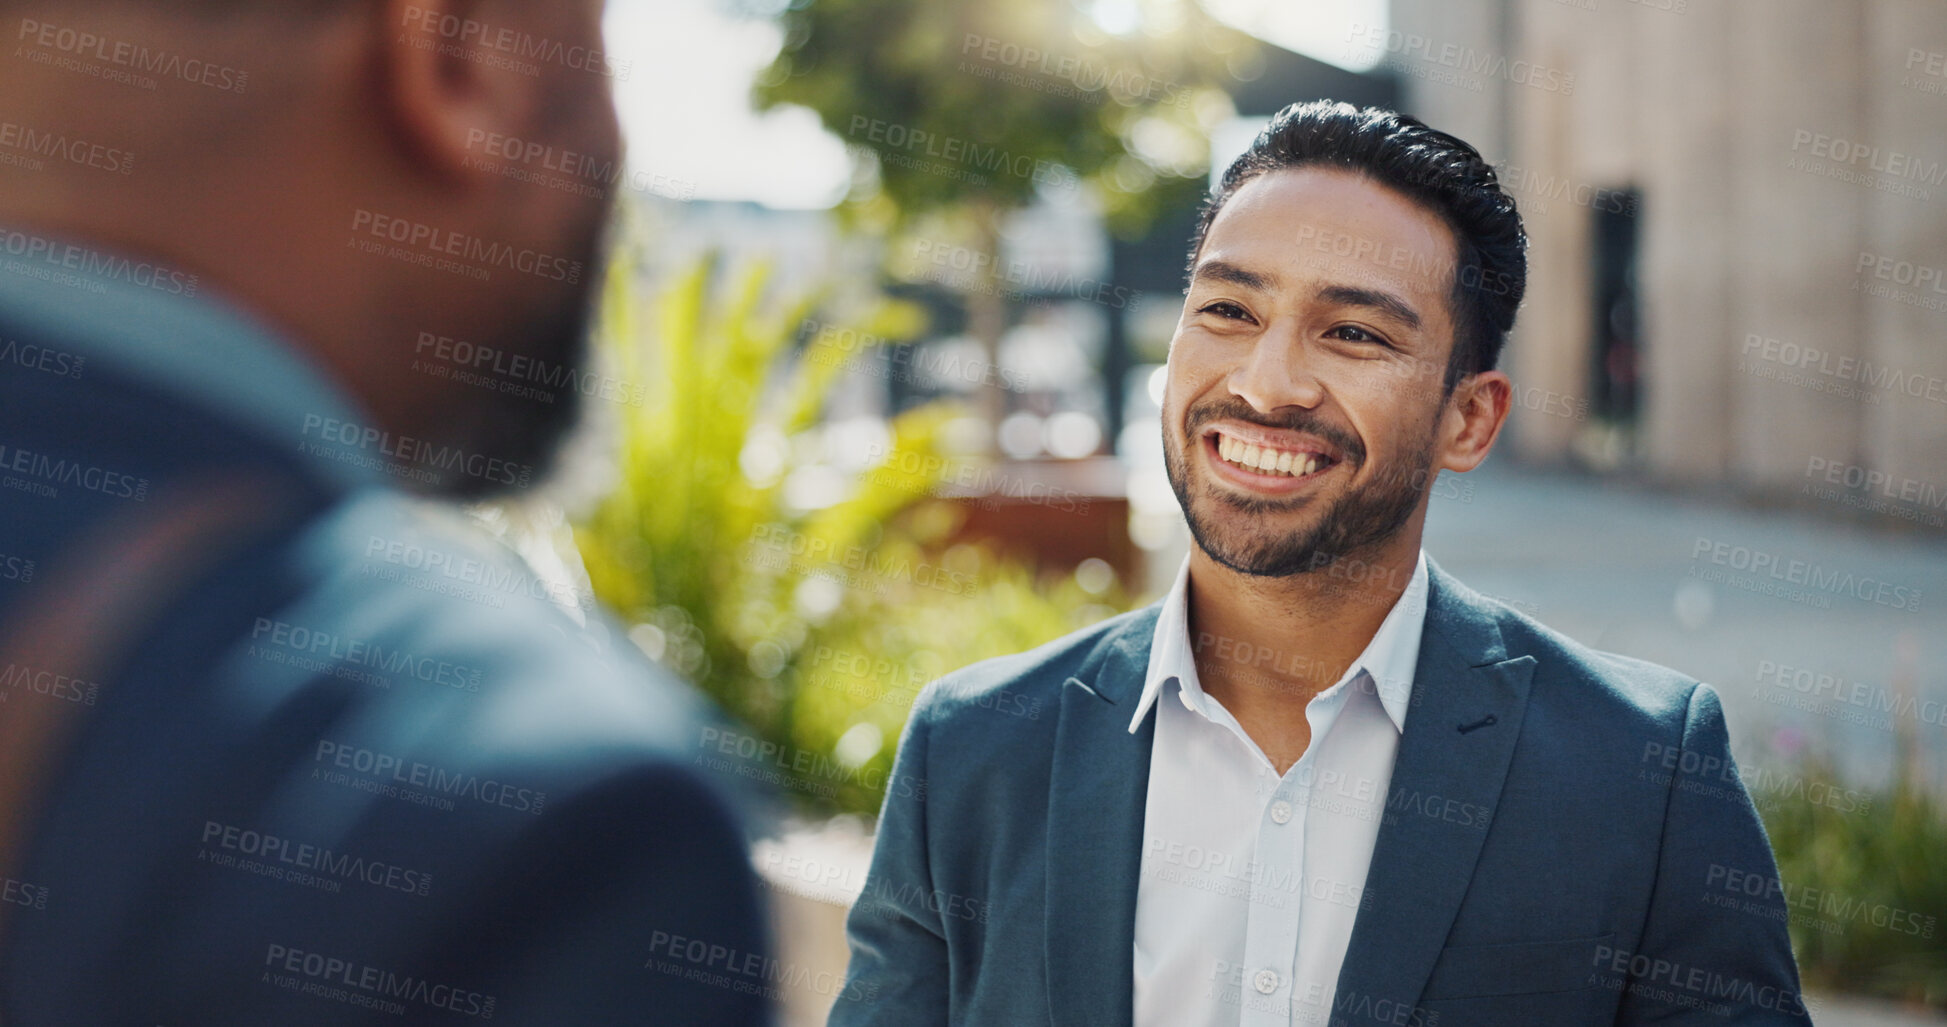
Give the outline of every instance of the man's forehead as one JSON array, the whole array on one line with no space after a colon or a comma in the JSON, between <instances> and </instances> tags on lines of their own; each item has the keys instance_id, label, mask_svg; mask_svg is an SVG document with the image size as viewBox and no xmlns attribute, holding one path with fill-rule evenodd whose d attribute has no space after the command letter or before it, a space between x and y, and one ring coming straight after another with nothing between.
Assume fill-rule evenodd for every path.
<instances>
[{"instance_id":1,"label":"man's forehead","mask_svg":"<svg viewBox=\"0 0 1947 1027\"><path fill-rule=\"evenodd\" d=\"M1309 167L1267 172L1239 189L1214 218L1197 265L1217 261L1264 275L1280 286L1322 276L1367 280L1427 296L1444 296L1453 281L1456 245L1453 233L1439 216L1412 198L1350 171Z\"/></svg>"}]
</instances>

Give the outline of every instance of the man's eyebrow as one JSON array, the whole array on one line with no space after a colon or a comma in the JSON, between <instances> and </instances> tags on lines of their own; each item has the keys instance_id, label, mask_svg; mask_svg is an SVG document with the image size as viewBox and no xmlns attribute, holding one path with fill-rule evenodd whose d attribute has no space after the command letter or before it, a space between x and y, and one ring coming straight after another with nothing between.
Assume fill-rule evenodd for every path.
<instances>
[{"instance_id":1,"label":"man's eyebrow","mask_svg":"<svg viewBox=\"0 0 1947 1027\"><path fill-rule=\"evenodd\" d=\"M1198 264L1191 274L1192 284L1205 279L1229 283L1257 291L1269 291L1273 281L1271 276L1250 270L1235 264L1218 259L1213 259Z\"/></svg>"},{"instance_id":2,"label":"man's eyebrow","mask_svg":"<svg viewBox=\"0 0 1947 1027\"><path fill-rule=\"evenodd\" d=\"M1385 291L1349 286L1324 286L1318 292L1318 298L1323 301L1375 309L1415 330L1422 326L1422 318L1408 303L1393 294Z\"/></svg>"}]
</instances>

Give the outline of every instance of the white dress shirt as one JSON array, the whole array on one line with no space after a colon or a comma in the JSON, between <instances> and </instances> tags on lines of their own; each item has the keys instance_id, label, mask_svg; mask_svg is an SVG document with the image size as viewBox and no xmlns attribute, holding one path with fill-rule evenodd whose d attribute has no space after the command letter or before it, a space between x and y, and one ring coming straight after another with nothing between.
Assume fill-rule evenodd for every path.
<instances>
[{"instance_id":1,"label":"white dress shirt","mask_svg":"<svg viewBox=\"0 0 1947 1027\"><path fill-rule=\"evenodd\" d=\"M1200 687L1189 630L1187 558L1161 608L1142 695L1128 729L1134 734L1153 705L1157 716L1148 786L1133 949L1135 1023L1141 1027L1261 1027L1326 1023L1361 898L1408 709L1427 603L1428 570L1422 550L1410 580L1366 648L1333 686L1317 694L1305 707L1312 738L1301 758L1281 776L1228 710ZM1240 655L1243 664L1270 675L1303 672L1304 654L1260 651ZM1205 638L1204 651L1235 662L1240 652L1225 641Z\"/></svg>"}]
</instances>

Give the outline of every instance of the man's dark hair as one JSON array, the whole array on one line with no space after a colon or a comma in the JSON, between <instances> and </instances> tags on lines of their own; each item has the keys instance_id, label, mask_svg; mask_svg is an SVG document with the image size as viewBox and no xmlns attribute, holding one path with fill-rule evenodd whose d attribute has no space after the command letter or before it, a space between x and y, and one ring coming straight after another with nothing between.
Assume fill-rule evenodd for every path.
<instances>
[{"instance_id":1,"label":"man's dark hair","mask_svg":"<svg viewBox=\"0 0 1947 1027\"><path fill-rule=\"evenodd\" d=\"M1341 167L1362 174L1425 205L1445 221L1457 240L1455 279L1451 302L1455 336L1445 379L1447 392L1464 376L1495 368L1525 290L1527 238L1514 201L1500 186L1494 169L1474 147L1413 117L1379 107L1356 108L1345 102L1320 100L1286 106L1227 169L1200 211L1189 254L1192 269L1216 214L1243 185L1267 172L1315 165Z\"/></svg>"}]
</instances>

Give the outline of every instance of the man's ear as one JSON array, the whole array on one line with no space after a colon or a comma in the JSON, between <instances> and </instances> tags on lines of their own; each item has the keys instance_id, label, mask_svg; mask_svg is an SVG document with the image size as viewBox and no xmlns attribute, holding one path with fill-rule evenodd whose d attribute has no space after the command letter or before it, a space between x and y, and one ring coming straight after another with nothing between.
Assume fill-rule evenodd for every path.
<instances>
[{"instance_id":1,"label":"man's ear","mask_svg":"<svg viewBox=\"0 0 1947 1027\"><path fill-rule=\"evenodd\" d=\"M1459 382L1445 404L1442 414L1440 468L1462 473L1471 471L1487 458L1511 408L1511 382L1506 374L1496 369L1465 377Z\"/></svg>"},{"instance_id":2,"label":"man's ear","mask_svg":"<svg viewBox=\"0 0 1947 1027\"><path fill-rule=\"evenodd\" d=\"M467 56L480 51L464 27L484 25L481 0L379 0L374 52L376 105L402 148L401 157L438 181L456 184L492 176L486 165L466 159L483 151L483 143L491 137L518 136L526 113L538 104L539 79L520 75ZM516 17L524 4L498 5L507 17Z\"/></svg>"}]
</instances>

